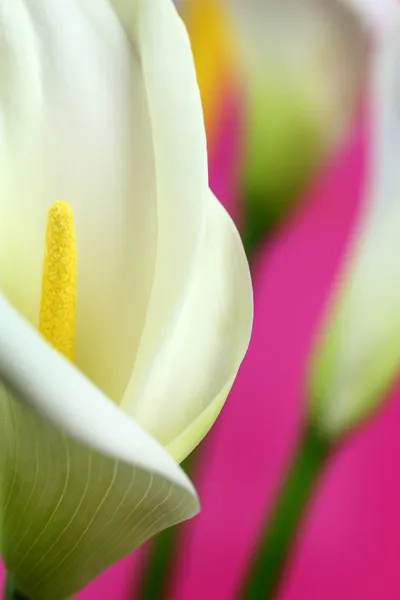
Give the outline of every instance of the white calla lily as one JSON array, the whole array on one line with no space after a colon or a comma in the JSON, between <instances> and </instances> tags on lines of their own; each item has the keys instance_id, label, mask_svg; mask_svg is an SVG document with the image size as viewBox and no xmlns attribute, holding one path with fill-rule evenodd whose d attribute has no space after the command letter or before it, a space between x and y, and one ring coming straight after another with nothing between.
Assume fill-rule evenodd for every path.
<instances>
[{"instance_id":1,"label":"white calla lily","mask_svg":"<svg viewBox=\"0 0 400 600\"><path fill-rule=\"evenodd\" d=\"M97 574L162 529L192 516L198 511L197 493L176 463L189 454L209 430L222 407L248 345L252 319L252 299L249 272L242 244L230 219L208 188L206 146L200 99L187 35L171 0L12 0L0 6L0 37L2 45L0 208L2 234L0 238L0 452L0 551L15 585L33 600L62 599L82 588ZM36 332L43 309L43 258L48 211L59 199L66 200L75 220L77 280L75 366L62 356ZM61 260L63 277L68 270L57 247L50 259ZM54 273L44 273L51 284Z\"/></svg>"},{"instance_id":2,"label":"white calla lily","mask_svg":"<svg viewBox=\"0 0 400 600\"><path fill-rule=\"evenodd\" d=\"M370 174L366 212L356 237L334 304L331 308L311 369L311 392L313 419L326 434L335 437L350 429L365 418L381 404L388 389L398 374L400 367L400 286L397 280L397 261L400 249L400 208L398 195L400 187L398 160L400 152L399 84L400 66L400 7L393 6L387 22L388 26L382 29L374 53L374 66L371 87L371 120L372 130Z\"/></svg>"}]
</instances>

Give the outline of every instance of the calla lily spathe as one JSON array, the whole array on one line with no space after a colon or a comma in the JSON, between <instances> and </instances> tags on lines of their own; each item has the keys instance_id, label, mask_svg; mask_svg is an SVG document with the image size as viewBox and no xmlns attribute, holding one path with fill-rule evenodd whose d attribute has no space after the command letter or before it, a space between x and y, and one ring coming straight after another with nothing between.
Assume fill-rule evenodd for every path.
<instances>
[{"instance_id":1,"label":"calla lily spathe","mask_svg":"<svg viewBox=\"0 0 400 600\"><path fill-rule=\"evenodd\" d=\"M195 490L175 462L183 459L204 437L220 411L248 345L252 319L252 299L248 267L241 241L230 219L208 189L206 145L200 100L188 38L171 0L13 0L0 5L0 37L2 44L0 162L0 267L2 296L0 300L0 433L1 457L0 484L1 554L17 586L34 600L63 599L85 586L93 577L163 528L193 516L199 508ZM47 211L59 198L69 202L76 222L78 288L75 366L53 350L37 332Z\"/></svg>"},{"instance_id":2,"label":"calla lily spathe","mask_svg":"<svg viewBox=\"0 0 400 600\"><path fill-rule=\"evenodd\" d=\"M394 3L385 18L386 24L377 35L373 61L373 73L371 84L371 132L370 170L365 211L333 304L329 309L327 321L324 325L311 370L312 417L322 431L332 437L343 434L364 419L382 403L389 387L399 373L400 361L400 288L397 268L400 249L400 207L399 203L400 183L399 171L400 141L399 100L400 50L400 8Z\"/></svg>"}]
</instances>

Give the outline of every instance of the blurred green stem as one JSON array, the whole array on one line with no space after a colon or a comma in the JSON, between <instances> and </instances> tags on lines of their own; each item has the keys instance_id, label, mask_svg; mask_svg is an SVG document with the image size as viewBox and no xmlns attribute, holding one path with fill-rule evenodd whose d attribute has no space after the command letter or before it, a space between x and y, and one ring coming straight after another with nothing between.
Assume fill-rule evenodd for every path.
<instances>
[{"instance_id":1,"label":"blurred green stem","mask_svg":"<svg viewBox=\"0 0 400 600\"><path fill-rule=\"evenodd\" d=\"M273 511L265 526L264 535L256 551L255 556L242 589L238 596L242 600L270 600L276 597L288 560L313 493L329 457L331 449L331 444L320 436L315 428L308 427L302 437L278 496Z\"/></svg>"},{"instance_id":2,"label":"blurred green stem","mask_svg":"<svg viewBox=\"0 0 400 600\"><path fill-rule=\"evenodd\" d=\"M28 598L17 590L16 589L11 579L7 576L4 589L4 594L3 596L4 600L29 600Z\"/></svg>"}]
</instances>

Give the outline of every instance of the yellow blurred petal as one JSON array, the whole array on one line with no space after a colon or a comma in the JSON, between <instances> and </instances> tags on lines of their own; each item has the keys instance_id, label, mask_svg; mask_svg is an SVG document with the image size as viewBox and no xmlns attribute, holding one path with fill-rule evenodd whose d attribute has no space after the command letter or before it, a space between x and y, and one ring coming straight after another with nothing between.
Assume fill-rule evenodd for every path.
<instances>
[{"instance_id":1,"label":"yellow blurred petal","mask_svg":"<svg viewBox=\"0 0 400 600\"><path fill-rule=\"evenodd\" d=\"M217 111L220 104L224 83L229 77L233 77L234 53L234 41L229 16L220 0L191 0L185 2L182 11L191 42L196 68L197 78L200 89L207 132L210 140L214 127L215 121L218 117Z\"/></svg>"}]
</instances>

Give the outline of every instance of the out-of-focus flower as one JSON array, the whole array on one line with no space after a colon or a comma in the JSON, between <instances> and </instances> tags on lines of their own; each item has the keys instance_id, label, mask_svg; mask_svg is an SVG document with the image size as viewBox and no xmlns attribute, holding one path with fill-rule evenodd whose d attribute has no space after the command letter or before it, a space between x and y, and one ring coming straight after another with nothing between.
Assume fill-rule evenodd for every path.
<instances>
[{"instance_id":1,"label":"out-of-focus flower","mask_svg":"<svg viewBox=\"0 0 400 600\"><path fill-rule=\"evenodd\" d=\"M241 65L248 98L247 123L247 148L244 169L244 193L248 215L252 226L260 229L254 235L260 236L270 224L280 217L322 160L342 139L352 121L359 99L367 63L367 39L359 18L342 0L246 0L225 0L225 4L230 7L237 40L237 58Z\"/></svg>"},{"instance_id":2,"label":"out-of-focus flower","mask_svg":"<svg viewBox=\"0 0 400 600\"><path fill-rule=\"evenodd\" d=\"M182 0L177 4L188 30L195 62L197 78L201 95L209 146L212 146L218 127L218 123L231 87L238 84L238 75L235 63L234 44L230 23L224 5L218 0Z\"/></svg>"},{"instance_id":3,"label":"out-of-focus flower","mask_svg":"<svg viewBox=\"0 0 400 600\"><path fill-rule=\"evenodd\" d=\"M357 11L361 18L369 28L371 25L373 29L379 28L386 25L388 22L388 18L394 5L396 4L397 0L341 0L348 4L353 10Z\"/></svg>"},{"instance_id":4,"label":"out-of-focus flower","mask_svg":"<svg viewBox=\"0 0 400 600\"><path fill-rule=\"evenodd\" d=\"M199 507L194 489L174 460L181 461L207 433L221 409L248 344L252 314L251 290L248 268L240 239L230 219L208 189L206 148L200 101L187 35L170 0L73 0L65 2L27 0L0 8L1 37L3 49L1 124L1 214L0 381L0 485L1 553L14 583L33 600L62 599L78 590L107 567L160 530L193 515Z\"/></svg>"},{"instance_id":5,"label":"out-of-focus flower","mask_svg":"<svg viewBox=\"0 0 400 600\"><path fill-rule=\"evenodd\" d=\"M388 26L383 29L377 44L371 94L372 106L371 180L368 187L368 200L365 218L357 235L351 257L341 281L335 304L331 309L312 367L311 378L311 394L313 418L323 432L331 436L336 436L351 428L365 418L380 405L398 373L400 364L400 289L398 267L400 236L400 180L398 162L400 151L399 82L400 70L400 7L393 7Z\"/></svg>"}]
</instances>

